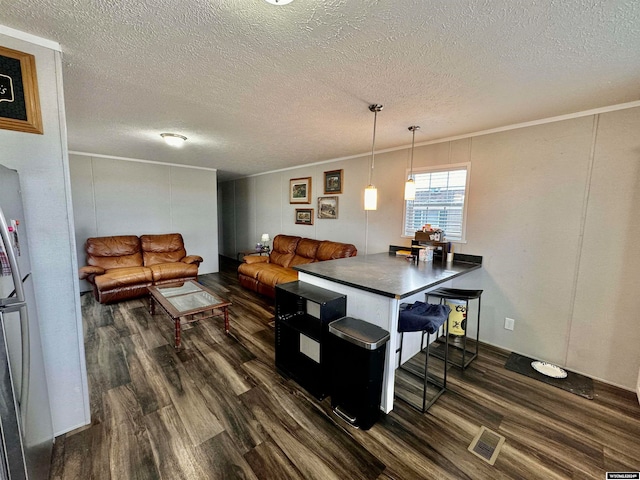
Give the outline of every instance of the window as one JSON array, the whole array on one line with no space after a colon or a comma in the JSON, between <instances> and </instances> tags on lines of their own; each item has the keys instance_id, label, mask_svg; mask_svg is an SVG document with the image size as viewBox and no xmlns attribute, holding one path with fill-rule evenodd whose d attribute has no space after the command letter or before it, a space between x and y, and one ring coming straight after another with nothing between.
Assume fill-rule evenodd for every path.
<instances>
[{"instance_id":1,"label":"window","mask_svg":"<svg viewBox=\"0 0 640 480\"><path fill-rule=\"evenodd\" d=\"M469 164L462 164L443 167L414 170L413 177L416 184L416 196L414 201L405 201L404 229L403 236L413 237L416 231L421 229L425 224L429 224L433 227L443 230L448 240L464 240L467 192Z\"/></svg>"}]
</instances>

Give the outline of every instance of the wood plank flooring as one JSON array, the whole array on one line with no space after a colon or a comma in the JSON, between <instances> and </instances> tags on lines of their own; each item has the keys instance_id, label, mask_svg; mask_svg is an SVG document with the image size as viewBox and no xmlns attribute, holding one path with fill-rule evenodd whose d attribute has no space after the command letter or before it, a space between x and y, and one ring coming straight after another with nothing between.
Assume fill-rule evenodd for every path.
<instances>
[{"instance_id":1,"label":"wood plank flooring","mask_svg":"<svg viewBox=\"0 0 640 480\"><path fill-rule=\"evenodd\" d=\"M401 401L368 432L348 427L331 412L329 399L320 402L274 370L273 302L240 287L236 277L236 262L221 257L221 273L200 276L200 281L234 303L230 308L231 335L225 335L221 320L205 320L183 330L183 351L174 352L172 323L164 314L148 315L148 299L134 300L106 306L98 304L89 293L82 296L92 424L56 438L50 479L437 479L604 479L606 471L640 471L640 407L634 394L595 381L595 400L588 400L504 369L509 352L482 345L479 358L464 372L452 367L449 371L449 389L426 414L420 414ZM482 424L507 438L495 465L491 466L466 450Z\"/></svg>"}]
</instances>

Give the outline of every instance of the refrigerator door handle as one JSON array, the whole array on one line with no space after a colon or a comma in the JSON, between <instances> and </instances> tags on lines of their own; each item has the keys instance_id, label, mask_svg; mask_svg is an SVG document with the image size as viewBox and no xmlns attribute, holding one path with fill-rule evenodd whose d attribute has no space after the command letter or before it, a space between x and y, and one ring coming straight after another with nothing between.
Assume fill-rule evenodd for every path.
<instances>
[{"instance_id":1,"label":"refrigerator door handle","mask_svg":"<svg viewBox=\"0 0 640 480\"><path fill-rule=\"evenodd\" d=\"M26 480L27 478L23 439L24 425L20 420L21 416L11 378L11 372L5 332L5 318L0 310L0 403L2 407L0 414L0 426L1 433L0 446L2 450L0 454L0 479L9 479Z\"/></svg>"},{"instance_id":2,"label":"refrigerator door handle","mask_svg":"<svg viewBox=\"0 0 640 480\"><path fill-rule=\"evenodd\" d=\"M30 352L30 340L28 312L25 297L21 276L18 264L9 235L8 224L0 207L0 235L5 247L6 254L11 268L17 301L23 304L19 307L20 317L21 338L22 350L22 376L21 387L18 402L23 408L22 422L25 429L26 424L26 416L28 401L31 363Z\"/></svg>"},{"instance_id":3,"label":"refrigerator door handle","mask_svg":"<svg viewBox=\"0 0 640 480\"><path fill-rule=\"evenodd\" d=\"M0 210L0 233L11 269L16 294L16 298L20 301L25 301L25 296L18 264L9 234L8 224L1 209Z\"/></svg>"},{"instance_id":4,"label":"refrigerator door handle","mask_svg":"<svg viewBox=\"0 0 640 480\"><path fill-rule=\"evenodd\" d=\"M26 302L22 302L15 298L0 298L0 309L3 313L7 313L19 311L19 309L26 305Z\"/></svg>"}]
</instances>

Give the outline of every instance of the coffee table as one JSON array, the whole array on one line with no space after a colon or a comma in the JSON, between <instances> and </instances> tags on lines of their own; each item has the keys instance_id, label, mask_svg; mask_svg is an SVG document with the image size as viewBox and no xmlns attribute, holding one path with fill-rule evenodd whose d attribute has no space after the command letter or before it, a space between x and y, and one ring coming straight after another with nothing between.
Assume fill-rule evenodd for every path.
<instances>
[{"instance_id":1,"label":"coffee table","mask_svg":"<svg viewBox=\"0 0 640 480\"><path fill-rule=\"evenodd\" d=\"M190 280L186 282L156 286L149 286L148 290L150 294L150 314L155 315L155 304L157 303L174 322L175 328L175 349L179 349L181 345L181 322L188 323L220 316L224 317L225 334L229 334L228 308L232 303L219 297L215 292L194 281Z\"/></svg>"}]
</instances>

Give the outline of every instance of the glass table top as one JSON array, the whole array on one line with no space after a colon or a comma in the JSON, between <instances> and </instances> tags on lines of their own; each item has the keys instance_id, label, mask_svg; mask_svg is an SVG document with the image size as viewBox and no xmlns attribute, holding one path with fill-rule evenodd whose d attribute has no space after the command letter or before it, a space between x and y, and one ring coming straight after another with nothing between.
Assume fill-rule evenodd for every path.
<instances>
[{"instance_id":1,"label":"glass table top","mask_svg":"<svg viewBox=\"0 0 640 480\"><path fill-rule=\"evenodd\" d=\"M198 284L188 282L181 286L159 287L157 289L160 294L167 299L178 312L186 312L191 310L213 306L218 304L225 303L225 301L201 289Z\"/></svg>"},{"instance_id":2,"label":"glass table top","mask_svg":"<svg viewBox=\"0 0 640 480\"><path fill-rule=\"evenodd\" d=\"M195 283L187 282L180 286L161 287L157 287L158 290L163 297L168 298L178 295L182 295L195 292L202 291Z\"/></svg>"}]
</instances>

